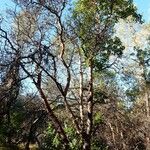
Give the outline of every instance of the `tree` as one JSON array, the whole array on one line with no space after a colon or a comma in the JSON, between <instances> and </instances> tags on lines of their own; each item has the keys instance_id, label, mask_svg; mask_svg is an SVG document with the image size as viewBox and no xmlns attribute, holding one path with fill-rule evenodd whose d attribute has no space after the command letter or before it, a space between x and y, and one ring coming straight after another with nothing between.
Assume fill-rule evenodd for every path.
<instances>
[{"instance_id":1,"label":"tree","mask_svg":"<svg viewBox=\"0 0 150 150\"><path fill-rule=\"evenodd\" d=\"M16 101L17 98L19 94L20 86L19 66L19 62L20 62L18 55L16 54L13 59L11 63L12 64L6 65L8 68L8 69L4 78L1 84L2 84L0 88L1 94L0 92L1 102L1 115L4 116L5 116L1 122L5 122L3 123L7 124L7 130L6 128L7 136L6 143L11 146L12 142L12 135L11 126L12 122L11 117L11 110L13 105ZM4 63L3 65L5 65Z\"/></svg>"},{"instance_id":2,"label":"tree","mask_svg":"<svg viewBox=\"0 0 150 150\"><path fill-rule=\"evenodd\" d=\"M130 54L130 63L125 70L127 71L125 71L130 77L132 73L132 76L137 80L138 92L139 93L134 94L134 98L136 95L136 100L134 103L137 105L132 109L136 109L139 111L138 109L137 106L141 108L142 111L140 111L141 112L136 114L137 117L137 114L142 115L143 115L141 121L142 123L143 121L143 127L145 131L143 131L144 135L144 138L146 149L149 149L149 126L149 120L148 122L149 114L149 35L149 24L147 24L139 25L134 23L134 24L129 20L127 25L129 29L128 30L127 32L131 31L130 32L130 34L128 38L130 38L129 42L127 47L131 47L127 49L127 53L126 54L128 58ZM124 21L122 20L121 22L123 23ZM126 41L122 39L122 41L124 41L125 42ZM130 53L129 51L130 49Z\"/></svg>"},{"instance_id":3,"label":"tree","mask_svg":"<svg viewBox=\"0 0 150 150\"><path fill-rule=\"evenodd\" d=\"M94 109L94 102L95 100L94 93L97 86L95 80L95 72L100 73L107 68L114 64L109 61L111 56L115 56L116 58L121 55L124 48L118 37L113 37L114 26L118 21L120 17L124 19L131 15L138 21L140 21L140 15L136 14L136 9L132 2L124 0L110 1L97 0L95 1L86 0L78 1L73 7L72 18L66 19L65 13L70 13L68 8L70 3L65 0L59 1L38 1L34 0L29 2L27 5L21 1L18 2L20 11L14 12L15 26L8 36L6 31L0 28L1 34L0 33L1 38L5 39L12 53L19 52L19 65L24 76L24 78L29 78L32 80L44 102L46 108L51 119L52 125L58 134L65 149L69 149L70 141L68 134L64 129L65 124L60 120L47 95L47 91L44 90L44 84L46 79L50 79L50 82L52 82L58 90L67 112L68 112L68 120L72 120L72 125L75 130L75 134L82 140L81 149L90 150L92 141L93 140L95 127L93 123L94 121L94 114L96 114L96 109ZM31 14L37 14L32 19ZM30 24L26 27L26 22Z\"/></svg>"},{"instance_id":4,"label":"tree","mask_svg":"<svg viewBox=\"0 0 150 150\"><path fill-rule=\"evenodd\" d=\"M93 126L93 107L94 85L94 72L97 68L100 71L110 66L106 64L110 61L109 60L110 56L115 55L121 56L119 55L121 55L124 48L121 43L119 39L116 37L113 38L113 32L115 23L117 23L118 19L122 18L126 18L131 15L136 18L136 19L140 17L140 16L136 14L136 9L132 3L131 1L113 1L109 2L101 1L92 1L86 0L84 1L78 1L74 12L75 24L76 31L75 32L81 44L80 45L81 50L82 48L83 57L88 61L89 73L89 95L87 98L87 130L82 134L86 137L83 137L83 149L90 149L91 137L92 130ZM122 7L124 9L119 9ZM88 137L87 139L85 138Z\"/></svg>"}]
</instances>

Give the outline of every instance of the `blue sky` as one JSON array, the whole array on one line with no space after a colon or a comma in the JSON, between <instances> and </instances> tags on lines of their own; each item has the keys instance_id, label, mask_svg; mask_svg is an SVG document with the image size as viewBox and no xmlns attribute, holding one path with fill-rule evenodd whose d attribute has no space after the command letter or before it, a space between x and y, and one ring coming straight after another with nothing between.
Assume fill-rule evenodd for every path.
<instances>
[{"instance_id":1,"label":"blue sky","mask_svg":"<svg viewBox=\"0 0 150 150\"><path fill-rule=\"evenodd\" d=\"M6 9L7 8L13 7L13 4L11 0L0 0L0 10L2 11ZM0 11L0 13L1 13L1 12Z\"/></svg>"},{"instance_id":2,"label":"blue sky","mask_svg":"<svg viewBox=\"0 0 150 150\"><path fill-rule=\"evenodd\" d=\"M136 7L137 5L138 11L139 12L143 15L143 17L146 22L150 22L150 0L134 0Z\"/></svg>"},{"instance_id":3,"label":"blue sky","mask_svg":"<svg viewBox=\"0 0 150 150\"><path fill-rule=\"evenodd\" d=\"M143 17L146 22L150 22L150 0L134 0L135 5L137 6L138 10L143 16ZM2 14L6 8L15 7L11 4L14 4L10 1L12 0L0 0L0 14Z\"/></svg>"}]
</instances>

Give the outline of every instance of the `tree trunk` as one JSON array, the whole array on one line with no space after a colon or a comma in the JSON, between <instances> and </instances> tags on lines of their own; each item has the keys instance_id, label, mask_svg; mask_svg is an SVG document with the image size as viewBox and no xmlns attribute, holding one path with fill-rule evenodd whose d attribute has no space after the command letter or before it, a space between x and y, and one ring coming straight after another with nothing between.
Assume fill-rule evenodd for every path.
<instances>
[{"instance_id":1,"label":"tree trunk","mask_svg":"<svg viewBox=\"0 0 150 150\"><path fill-rule=\"evenodd\" d=\"M7 144L11 147L12 142L11 135L11 118L10 114L11 116L10 111L11 103L9 100L7 103L7 128L8 132L7 139Z\"/></svg>"},{"instance_id":2,"label":"tree trunk","mask_svg":"<svg viewBox=\"0 0 150 150\"><path fill-rule=\"evenodd\" d=\"M110 122L108 122L108 125L110 129L112 137L113 144L115 149L117 150L116 142L114 129Z\"/></svg>"},{"instance_id":3,"label":"tree trunk","mask_svg":"<svg viewBox=\"0 0 150 150\"><path fill-rule=\"evenodd\" d=\"M84 131L84 113L83 98L83 72L82 65L83 61L82 63L82 58L80 50L79 50L80 64L80 80L79 85L80 85L79 89L80 97L80 115L81 123L80 124L81 128L82 132L81 130L82 134Z\"/></svg>"},{"instance_id":4,"label":"tree trunk","mask_svg":"<svg viewBox=\"0 0 150 150\"><path fill-rule=\"evenodd\" d=\"M91 150L91 140L90 136L86 134L83 138L83 150Z\"/></svg>"},{"instance_id":5,"label":"tree trunk","mask_svg":"<svg viewBox=\"0 0 150 150\"><path fill-rule=\"evenodd\" d=\"M93 61L91 58L89 68L89 75L90 73L89 78L89 95L87 99L87 128L85 136L82 138L84 138L83 149L84 150L90 150L91 148L91 141L92 135L93 119Z\"/></svg>"},{"instance_id":6,"label":"tree trunk","mask_svg":"<svg viewBox=\"0 0 150 150\"><path fill-rule=\"evenodd\" d=\"M30 150L29 146L33 137L33 135L36 129L35 128L34 124L32 124L30 128L29 134L27 140L26 147L25 145L25 150Z\"/></svg>"},{"instance_id":7,"label":"tree trunk","mask_svg":"<svg viewBox=\"0 0 150 150\"><path fill-rule=\"evenodd\" d=\"M146 83L146 95L145 100L146 114L147 118L146 125L146 130L149 130L147 131L146 132L146 138L145 136L146 144L146 150L150 150L150 137L149 128L149 124L150 124L148 120L150 120L150 87L149 83Z\"/></svg>"},{"instance_id":8,"label":"tree trunk","mask_svg":"<svg viewBox=\"0 0 150 150\"><path fill-rule=\"evenodd\" d=\"M69 146L69 142L65 132L60 122L53 112L50 106L49 105L48 101L46 97L43 92L43 90L39 87L38 89L40 94L44 101L49 114L52 120L52 122L57 133L58 132L60 136L60 138L61 138L63 143L64 143L65 148L69 149L68 148Z\"/></svg>"}]
</instances>

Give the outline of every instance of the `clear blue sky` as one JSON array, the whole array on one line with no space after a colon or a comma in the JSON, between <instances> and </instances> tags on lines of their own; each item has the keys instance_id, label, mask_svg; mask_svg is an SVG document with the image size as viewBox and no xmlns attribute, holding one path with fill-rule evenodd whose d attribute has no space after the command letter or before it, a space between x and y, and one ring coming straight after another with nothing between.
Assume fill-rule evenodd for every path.
<instances>
[{"instance_id":1,"label":"clear blue sky","mask_svg":"<svg viewBox=\"0 0 150 150\"><path fill-rule=\"evenodd\" d=\"M135 3L137 7L139 12L143 15L143 17L146 22L150 22L150 0L134 0Z\"/></svg>"},{"instance_id":2,"label":"clear blue sky","mask_svg":"<svg viewBox=\"0 0 150 150\"><path fill-rule=\"evenodd\" d=\"M150 0L134 0L135 3L139 11L143 16L143 17L146 22L150 22ZM0 14L2 14L6 8L14 7L12 4L11 0L0 0Z\"/></svg>"},{"instance_id":3,"label":"clear blue sky","mask_svg":"<svg viewBox=\"0 0 150 150\"><path fill-rule=\"evenodd\" d=\"M7 8L9 8L13 7L13 4L11 0L0 0L0 13L3 13L1 12Z\"/></svg>"}]
</instances>

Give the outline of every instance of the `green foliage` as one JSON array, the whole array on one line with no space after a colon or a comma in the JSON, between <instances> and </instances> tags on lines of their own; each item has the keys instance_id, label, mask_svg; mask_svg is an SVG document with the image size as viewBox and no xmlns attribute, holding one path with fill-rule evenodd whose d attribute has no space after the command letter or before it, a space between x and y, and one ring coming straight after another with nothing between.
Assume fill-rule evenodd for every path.
<instances>
[{"instance_id":1,"label":"green foliage","mask_svg":"<svg viewBox=\"0 0 150 150\"><path fill-rule=\"evenodd\" d=\"M103 49L98 53L97 54L97 55L94 60L95 70L95 71L99 71L98 72L103 70L104 69L110 68L109 67L109 60L110 56L114 55L118 55L116 56L121 57L123 53L123 51L125 48L122 44L119 38L117 37L113 38L111 38L107 40L101 45L100 45L99 49Z\"/></svg>"},{"instance_id":2,"label":"green foliage","mask_svg":"<svg viewBox=\"0 0 150 150\"><path fill-rule=\"evenodd\" d=\"M96 102L100 104L101 104L105 103L105 99L109 98L105 96L107 95L104 95L99 89L95 89L94 93L94 97L95 101Z\"/></svg>"},{"instance_id":3,"label":"green foliage","mask_svg":"<svg viewBox=\"0 0 150 150\"><path fill-rule=\"evenodd\" d=\"M3 124L5 123L1 121L0 126L0 144L5 144L6 142L6 140L7 136L6 138L7 132L7 128L5 124Z\"/></svg>"},{"instance_id":4,"label":"green foliage","mask_svg":"<svg viewBox=\"0 0 150 150\"><path fill-rule=\"evenodd\" d=\"M10 122L8 122L7 115L1 120L0 127L0 144L4 144L4 146L7 142L8 135L9 136L11 136L11 138L18 139L18 141L22 131L21 126L21 125L24 120L24 108L23 110L22 106L19 106L18 105L16 102L10 110L9 109L10 113ZM19 107L20 107L22 108L20 109Z\"/></svg>"},{"instance_id":5,"label":"green foliage","mask_svg":"<svg viewBox=\"0 0 150 150\"><path fill-rule=\"evenodd\" d=\"M49 124L47 130L45 132L45 136L42 142L42 146L41 149L46 150L55 150L53 149L58 150L63 149L63 144L60 139L54 128L53 128L51 124ZM80 146L81 142L80 144L80 138L76 135L76 131L75 130L71 125L65 124L64 127L65 125L64 129L66 133L68 136L68 138L70 142L69 141L69 146L70 150L78 150L81 145Z\"/></svg>"},{"instance_id":6,"label":"green foliage","mask_svg":"<svg viewBox=\"0 0 150 150\"><path fill-rule=\"evenodd\" d=\"M97 112L96 114L95 112L94 119L94 125L97 125L103 122L103 118L101 113Z\"/></svg>"},{"instance_id":7,"label":"green foliage","mask_svg":"<svg viewBox=\"0 0 150 150\"><path fill-rule=\"evenodd\" d=\"M61 149L63 146L58 136L58 132L57 134L51 124L49 124L47 130L45 132L45 136L42 142L41 149L44 150L55 150L53 149L57 150Z\"/></svg>"},{"instance_id":8,"label":"green foliage","mask_svg":"<svg viewBox=\"0 0 150 150\"><path fill-rule=\"evenodd\" d=\"M133 48L137 51L137 55L136 55L139 61L139 66L140 64L143 68L144 69L143 76L144 77L146 82L149 83L150 83L150 73L149 69L150 63L150 58L149 60L150 55L149 44L148 47L144 49L140 49L139 47L135 47Z\"/></svg>"},{"instance_id":9,"label":"green foliage","mask_svg":"<svg viewBox=\"0 0 150 150\"><path fill-rule=\"evenodd\" d=\"M135 49L137 52L137 58L139 59L140 63L140 64L144 66L145 64L144 65L144 60L146 56L147 55L148 55L147 51L145 51L137 47L135 47Z\"/></svg>"},{"instance_id":10,"label":"green foliage","mask_svg":"<svg viewBox=\"0 0 150 150\"><path fill-rule=\"evenodd\" d=\"M70 143L69 142L70 148L72 150L76 150L80 149L81 140L77 134L76 136L76 131L74 127L73 126L68 124L67 122L65 125L65 132L67 133Z\"/></svg>"},{"instance_id":11,"label":"green foliage","mask_svg":"<svg viewBox=\"0 0 150 150\"><path fill-rule=\"evenodd\" d=\"M108 150L107 146L106 141L105 141L102 139L94 138L94 141L93 139L91 150Z\"/></svg>"},{"instance_id":12,"label":"green foliage","mask_svg":"<svg viewBox=\"0 0 150 150\"><path fill-rule=\"evenodd\" d=\"M135 5L134 5L132 0L118 0L114 1L98 0L94 1L88 0L78 0L75 4L75 8L73 12L73 17L76 30L76 34L77 34L80 41L82 50L87 60L95 58L94 59L94 64L96 68L96 70L101 70L106 67L107 67L108 62L111 55L116 55L121 56L124 49L125 48L117 37L112 38L114 31L114 26L118 21L120 18L125 19L129 16L131 16L137 21L141 21L141 17L137 12Z\"/></svg>"}]
</instances>

